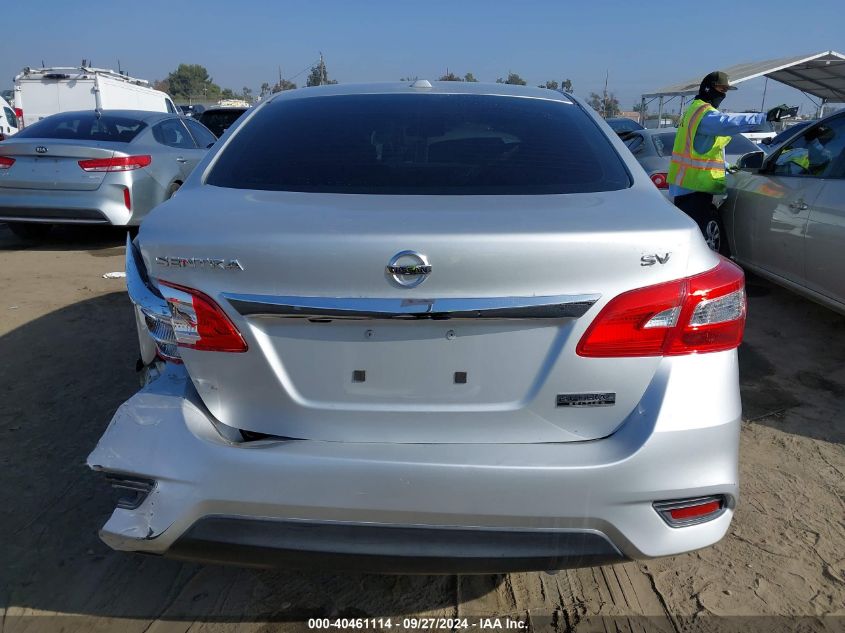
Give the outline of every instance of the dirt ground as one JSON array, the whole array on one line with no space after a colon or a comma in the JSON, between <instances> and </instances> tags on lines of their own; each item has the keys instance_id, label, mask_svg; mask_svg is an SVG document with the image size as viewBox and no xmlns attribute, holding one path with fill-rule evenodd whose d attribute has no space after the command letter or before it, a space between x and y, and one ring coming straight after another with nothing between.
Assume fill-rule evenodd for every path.
<instances>
[{"instance_id":1,"label":"dirt ground","mask_svg":"<svg viewBox=\"0 0 845 633\"><path fill-rule=\"evenodd\" d=\"M102 279L104 273L123 270L123 234L115 230L61 229L41 245L25 245L0 224L0 618L0 633L62 631L281 631L305 629L307 618L390 618L393 629L413 628L405 619L427 615L465 618L511 617L510 625L544 631L845 630L845 318L757 278L749 278L749 325L740 356L745 421L742 436L740 504L730 534L714 548L673 558L590 569L491 576L400 577L272 571L198 565L111 551L97 539L97 530L111 512L111 497L103 481L83 464L117 406L137 390L135 329L123 281Z\"/></svg>"}]
</instances>

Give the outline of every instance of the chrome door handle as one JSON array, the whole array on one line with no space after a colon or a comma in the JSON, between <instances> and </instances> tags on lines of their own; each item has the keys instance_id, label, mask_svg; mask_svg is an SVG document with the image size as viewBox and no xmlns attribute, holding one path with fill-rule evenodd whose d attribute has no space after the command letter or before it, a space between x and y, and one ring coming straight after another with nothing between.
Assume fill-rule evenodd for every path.
<instances>
[{"instance_id":1,"label":"chrome door handle","mask_svg":"<svg viewBox=\"0 0 845 633\"><path fill-rule=\"evenodd\" d=\"M177 162L182 163L186 163L188 162L187 159L186 159L182 157L177 157L176 160Z\"/></svg>"}]
</instances>

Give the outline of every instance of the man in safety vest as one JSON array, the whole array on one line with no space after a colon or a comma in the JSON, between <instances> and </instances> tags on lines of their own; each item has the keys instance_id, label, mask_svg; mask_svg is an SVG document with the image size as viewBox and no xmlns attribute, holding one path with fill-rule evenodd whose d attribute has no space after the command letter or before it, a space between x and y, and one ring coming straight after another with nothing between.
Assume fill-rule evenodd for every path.
<instances>
[{"instance_id":1,"label":"man in safety vest","mask_svg":"<svg viewBox=\"0 0 845 633\"><path fill-rule=\"evenodd\" d=\"M680 118L667 179L670 185L669 192L673 197L675 205L689 215L699 226L710 248L717 251L723 248L721 225L713 201L713 194L723 194L726 190L725 161L724 150L733 135L754 130L767 121L780 121L787 113L787 106L781 105L765 113L743 114L727 114L719 112L718 107L724 99L727 91L737 88L730 86L727 74L719 70L708 74L701 82L698 94Z\"/></svg>"}]
</instances>

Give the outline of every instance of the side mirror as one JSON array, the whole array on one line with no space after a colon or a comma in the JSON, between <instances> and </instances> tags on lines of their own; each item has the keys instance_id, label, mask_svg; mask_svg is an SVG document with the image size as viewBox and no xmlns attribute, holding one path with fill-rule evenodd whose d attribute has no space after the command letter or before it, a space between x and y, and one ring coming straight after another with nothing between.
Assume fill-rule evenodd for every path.
<instances>
[{"instance_id":1,"label":"side mirror","mask_svg":"<svg viewBox=\"0 0 845 633\"><path fill-rule=\"evenodd\" d=\"M763 165L765 154L761 151L754 151L743 155L738 160L736 164L739 169L751 170L752 169L760 169Z\"/></svg>"}]
</instances>

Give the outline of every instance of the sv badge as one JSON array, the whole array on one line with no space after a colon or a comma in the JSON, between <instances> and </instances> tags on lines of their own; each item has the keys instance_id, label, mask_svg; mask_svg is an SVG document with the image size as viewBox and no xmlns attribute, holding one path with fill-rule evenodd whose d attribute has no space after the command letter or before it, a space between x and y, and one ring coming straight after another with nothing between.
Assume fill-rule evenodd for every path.
<instances>
[{"instance_id":1,"label":"sv badge","mask_svg":"<svg viewBox=\"0 0 845 633\"><path fill-rule=\"evenodd\" d=\"M666 263L669 261L671 253L667 252L662 256L659 254L651 254L642 256L640 266L652 266L657 263L661 264L661 265Z\"/></svg>"}]
</instances>

